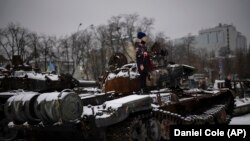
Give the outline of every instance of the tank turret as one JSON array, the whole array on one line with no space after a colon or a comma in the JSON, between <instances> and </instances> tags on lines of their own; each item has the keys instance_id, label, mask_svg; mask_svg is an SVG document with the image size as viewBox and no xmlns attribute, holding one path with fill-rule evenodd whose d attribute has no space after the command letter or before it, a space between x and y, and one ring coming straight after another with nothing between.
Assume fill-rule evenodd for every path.
<instances>
[{"instance_id":1,"label":"tank turret","mask_svg":"<svg viewBox=\"0 0 250 141\"><path fill-rule=\"evenodd\" d=\"M13 56L12 65L10 65L6 68L1 68L0 73L0 131L0 140L8 140L16 137L18 134L17 130L9 129L8 124L11 120L13 123L18 125L27 122L30 124L37 124L42 121L45 123L52 123L60 118L61 121L68 122L74 120L81 115L82 106L76 107L75 108L73 104L82 104L78 94L85 91L84 88L89 87L98 87L98 83L95 81L88 81L78 80L73 77L69 74L64 74L44 73L40 72L38 68L32 68L32 66L27 63L23 62L20 56ZM65 89L69 89L71 92L65 92ZM74 108L73 113L72 111L73 106Z\"/></svg>"},{"instance_id":2,"label":"tank turret","mask_svg":"<svg viewBox=\"0 0 250 141\"><path fill-rule=\"evenodd\" d=\"M41 92L60 91L64 89L72 89L76 87L88 87L93 86L97 87L99 85L95 82L89 81L90 82L84 81L80 81L76 79L69 74L60 74L60 75L52 73L45 73L37 72L37 69L33 69L31 65L28 64L24 64L20 57L21 56L13 56L13 68L9 70L9 71L8 75L4 75L1 77L0 90L3 91L7 91L21 89L29 91Z\"/></svg>"}]
</instances>

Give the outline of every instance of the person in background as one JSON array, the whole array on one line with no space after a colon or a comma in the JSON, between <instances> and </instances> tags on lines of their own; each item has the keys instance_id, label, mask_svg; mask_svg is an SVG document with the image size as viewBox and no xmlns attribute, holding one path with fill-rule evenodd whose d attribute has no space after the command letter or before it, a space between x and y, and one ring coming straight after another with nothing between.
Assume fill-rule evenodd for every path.
<instances>
[{"instance_id":1,"label":"person in background","mask_svg":"<svg viewBox=\"0 0 250 141\"><path fill-rule=\"evenodd\" d=\"M206 81L202 79L200 80L199 81L199 88L204 90L207 89L206 82Z\"/></svg>"},{"instance_id":2,"label":"person in background","mask_svg":"<svg viewBox=\"0 0 250 141\"><path fill-rule=\"evenodd\" d=\"M228 75L225 80L225 88L227 88L232 89L231 80L231 75Z\"/></svg>"},{"instance_id":3,"label":"person in background","mask_svg":"<svg viewBox=\"0 0 250 141\"><path fill-rule=\"evenodd\" d=\"M136 61L138 69L138 71L140 75L140 83L142 92L145 91L143 92L147 91L146 86L146 79L148 75L148 68L149 60L149 56L146 45L145 46L147 39L147 37L145 33L143 32L138 32L137 35L137 41L135 45L136 49Z\"/></svg>"}]
</instances>

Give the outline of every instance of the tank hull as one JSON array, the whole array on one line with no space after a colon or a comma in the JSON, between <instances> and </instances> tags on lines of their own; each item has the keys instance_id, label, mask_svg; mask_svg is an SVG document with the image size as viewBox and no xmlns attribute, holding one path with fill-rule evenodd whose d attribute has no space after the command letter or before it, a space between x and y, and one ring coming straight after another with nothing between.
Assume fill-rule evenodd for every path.
<instances>
[{"instance_id":1,"label":"tank hull","mask_svg":"<svg viewBox=\"0 0 250 141\"><path fill-rule=\"evenodd\" d=\"M136 94L120 97L113 97L112 99L108 99L108 97L102 97L107 99L96 105L92 105L82 104L82 110L83 112L80 117L70 122L65 122L62 120L57 122L53 119L48 118L45 120L40 116L40 123L34 124L14 124L12 128L25 130L26 135L22 137L28 140L53 140L57 139L70 140L74 139L75 140L94 140L92 139L101 140L137 139L140 140L148 139L147 140L169 139L169 135L170 125L187 125L191 124L195 125L206 124L228 124L234 104L233 98L234 99L232 92L228 90L222 90L220 91L202 91L194 93L190 93L186 92L186 96L178 99L178 101L172 101L173 93L171 92L164 92L156 91L153 93L141 95ZM85 98L89 100L88 96L80 97L81 101L86 102ZM50 102L48 100L48 104L53 107ZM158 127L153 129L152 130L151 126ZM157 136L152 136L153 134L157 134ZM138 130L142 130L139 133ZM43 99L38 97L40 100Z\"/></svg>"}]
</instances>

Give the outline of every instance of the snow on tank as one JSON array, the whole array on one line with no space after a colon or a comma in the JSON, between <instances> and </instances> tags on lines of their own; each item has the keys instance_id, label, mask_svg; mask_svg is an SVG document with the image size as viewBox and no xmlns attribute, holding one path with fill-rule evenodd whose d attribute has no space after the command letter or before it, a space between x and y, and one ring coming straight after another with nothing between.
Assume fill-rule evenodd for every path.
<instances>
[{"instance_id":1,"label":"snow on tank","mask_svg":"<svg viewBox=\"0 0 250 141\"><path fill-rule=\"evenodd\" d=\"M83 109L84 113L83 111L82 117L87 116L95 116L95 120L96 124L98 127L102 127L116 123L117 123L125 119L129 116L129 114L139 111L151 109L152 98L148 95L130 95L118 99L107 101L104 104L96 106L90 106L92 105L84 106Z\"/></svg>"},{"instance_id":2,"label":"snow on tank","mask_svg":"<svg viewBox=\"0 0 250 141\"><path fill-rule=\"evenodd\" d=\"M127 93L135 91L137 91L140 89L140 85L139 78L140 74L138 72L136 63L131 63L129 64L123 65L122 67L117 69L114 71L109 73L106 78L105 81L104 88L105 92L114 91L118 93Z\"/></svg>"},{"instance_id":3,"label":"snow on tank","mask_svg":"<svg viewBox=\"0 0 250 141\"><path fill-rule=\"evenodd\" d=\"M5 113L6 117L10 119L10 121L14 121L15 124L22 124L27 121L30 122L39 121L43 121L44 124L52 124L58 122L73 122L77 120L81 116L82 112L82 103L80 98L77 94L70 90L65 90L61 92L51 92L40 94L36 92L21 92L17 94L14 95L8 99L5 105Z\"/></svg>"}]
</instances>

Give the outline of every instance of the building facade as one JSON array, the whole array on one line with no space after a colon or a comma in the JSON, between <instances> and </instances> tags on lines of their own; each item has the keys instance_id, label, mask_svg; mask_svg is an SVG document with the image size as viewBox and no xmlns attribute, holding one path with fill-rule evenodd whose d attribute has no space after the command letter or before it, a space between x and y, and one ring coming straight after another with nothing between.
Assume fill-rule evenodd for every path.
<instances>
[{"instance_id":1,"label":"building facade","mask_svg":"<svg viewBox=\"0 0 250 141\"><path fill-rule=\"evenodd\" d=\"M245 36L243 35L238 31L237 30L235 26L226 24L218 24L218 25L212 28L204 29L199 31L198 35L195 35L191 45L193 47L197 50L201 49L204 50L208 51L209 55L208 61L212 64L210 64L210 67L207 63L202 69L208 74L210 82L213 82L214 79L222 79L226 77L226 75L232 73L233 65L233 59L235 56L235 52L238 48L239 49L244 52L247 52L247 40ZM174 44L175 46L180 45L185 45L185 40L190 37L194 37L190 35L188 35L188 36L177 39L174 40ZM214 66L212 65L214 62Z\"/></svg>"},{"instance_id":2,"label":"building facade","mask_svg":"<svg viewBox=\"0 0 250 141\"><path fill-rule=\"evenodd\" d=\"M247 41L246 37L236 30L235 26L226 24L220 24L217 26L212 28L204 29L199 31L198 35L195 35L195 38L193 46L197 48L204 48L208 51L213 51L217 57L221 55L219 53L222 48L225 49L230 52L235 51L235 49L239 49L246 50L247 48ZM179 44L184 42L182 40L181 38L175 40L175 44Z\"/></svg>"},{"instance_id":3,"label":"building facade","mask_svg":"<svg viewBox=\"0 0 250 141\"><path fill-rule=\"evenodd\" d=\"M214 51L216 56L217 56L221 55L219 53L220 49L225 49L230 52L233 51L235 51L235 49L239 49L246 50L247 48L247 41L246 37L236 30L235 26L231 25L223 24L224 25L220 24L219 25L213 28L206 29L202 30L200 30L198 35L196 36L195 41L195 47L200 48L205 48L209 51Z\"/></svg>"}]
</instances>

